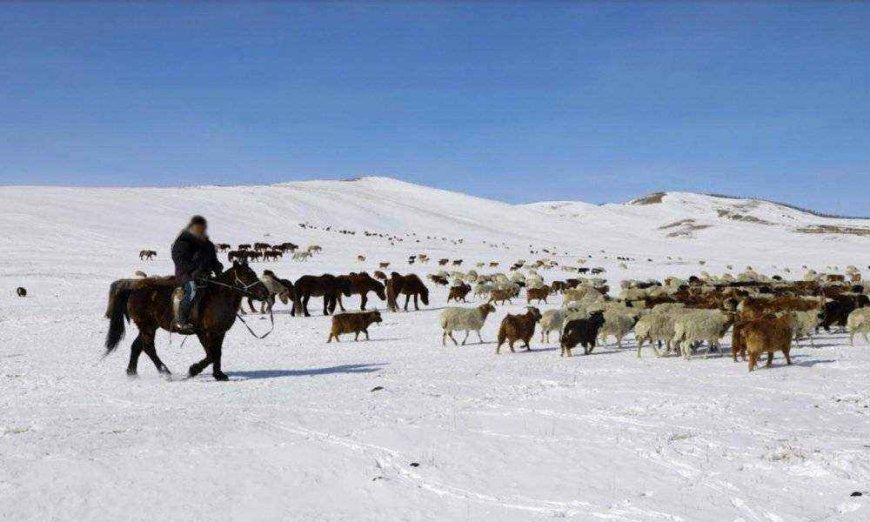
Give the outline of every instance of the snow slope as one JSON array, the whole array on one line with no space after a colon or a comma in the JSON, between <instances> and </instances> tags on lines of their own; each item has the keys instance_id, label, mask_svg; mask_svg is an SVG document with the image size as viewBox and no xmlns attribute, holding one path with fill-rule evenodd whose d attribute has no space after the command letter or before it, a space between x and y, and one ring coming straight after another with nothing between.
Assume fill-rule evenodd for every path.
<instances>
[{"instance_id":1,"label":"snow slope","mask_svg":"<svg viewBox=\"0 0 870 522\"><path fill-rule=\"evenodd\" d=\"M795 351L795 365L747 373L745 366L714 355L686 362L673 358L636 357L633 349L598 348L592 356L560 359L556 345L533 342L534 351L495 355L493 342L503 313L522 311L521 303L500 308L483 330L485 344L442 348L437 318L447 291L435 288L430 306L418 312L387 314L369 342L326 344L328 318L293 318L280 308L274 335L257 342L238 326L226 337L224 365L233 382L215 384L208 374L192 380L162 381L144 357L138 380L124 375L130 336L113 356L100 360L107 323L102 316L109 282L134 272L169 273L168 246L191 213L207 215L216 242L288 241L323 245L323 253L305 264L287 260L256 265L293 279L307 273L373 270L381 259L403 272L411 252L474 261L535 259L528 249L557 246L561 263L592 255L589 263L606 267L608 279L694 273L703 257L711 273L747 263L771 274L789 268L870 263L867 236L795 233L799 227L829 220L764 206L742 211L775 222L772 226L720 217L708 196L669 193L659 205L576 205L566 214L539 206L514 206L378 177L353 181L316 181L275 186L144 189L0 188L0 420L0 520L552 520L867 520L870 483L870 346L847 347L843 334L824 335ZM162 358L179 378L202 353L197 343L160 333L157 345ZM712 226L672 238L657 227L686 218ZM136 254L145 247L159 251L155 262L140 262ZM396 235L404 241L363 236L362 229ZM265 332L268 320L254 315L251 327ZM867 220L833 220L854 227L868 226ZM616 255L638 257L620 269ZM14 297L16 286L27 286L28 298ZM438 268L431 265L413 267L421 276ZM343 228L360 231L353 236L336 233ZM546 279L564 277L562 272L549 271Z\"/></svg>"}]
</instances>

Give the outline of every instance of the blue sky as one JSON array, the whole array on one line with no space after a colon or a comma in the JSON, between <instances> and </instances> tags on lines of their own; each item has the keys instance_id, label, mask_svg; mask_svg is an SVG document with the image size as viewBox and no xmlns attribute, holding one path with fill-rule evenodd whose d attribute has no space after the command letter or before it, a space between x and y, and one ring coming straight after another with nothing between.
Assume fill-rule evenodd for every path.
<instances>
[{"instance_id":1,"label":"blue sky","mask_svg":"<svg viewBox=\"0 0 870 522\"><path fill-rule=\"evenodd\" d=\"M332 3L90 4L81 2L20 4L0 2L0 184L124 185L251 184L300 179L384 175L513 202L574 198L594 202L621 201L655 190L709 191L771 198L831 212L870 215L870 5L859 2L741 3L494 3Z\"/></svg>"}]
</instances>

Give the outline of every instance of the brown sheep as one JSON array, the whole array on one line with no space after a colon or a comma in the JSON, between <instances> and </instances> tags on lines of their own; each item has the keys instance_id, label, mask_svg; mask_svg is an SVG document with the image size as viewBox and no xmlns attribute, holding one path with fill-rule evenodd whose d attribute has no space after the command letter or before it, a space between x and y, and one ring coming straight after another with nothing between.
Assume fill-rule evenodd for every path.
<instances>
[{"instance_id":1,"label":"brown sheep","mask_svg":"<svg viewBox=\"0 0 870 522\"><path fill-rule=\"evenodd\" d=\"M364 333L367 341L369 338L368 327L373 323L381 323L382 319L379 311L371 311L367 312L343 313L334 315L332 319L332 325L330 335L327 341L329 343L333 338L340 343L339 334L355 333L355 341L358 341L358 337L360 332Z\"/></svg>"},{"instance_id":2,"label":"brown sheep","mask_svg":"<svg viewBox=\"0 0 870 522\"><path fill-rule=\"evenodd\" d=\"M490 300L490 302L504 304L506 300L507 302L512 304L511 299L517 295L516 291L509 288L497 288L492 290Z\"/></svg>"},{"instance_id":3,"label":"brown sheep","mask_svg":"<svg viewBox=\"0 0 870 522\"><path fill-rule=\"evenodd\" d=\"M444 266L448 264L449 260L450 259L444 258L438 260L439 267L440 266Z\"/></svg>"},{"instance_id":4,"label":"brown sheep","mask_svg":"<svg viewBox=\"0 0 870 522\"><path fill-rule=\"evenodd\" d=\"M522 340L527 350L531 350L529 343L534 333L536 323L539 322L542 316L538 308L534 307L528 307L527 312L521 315L509 314L502 320L498 334L498 342L496 350L496 354L500 354L500 349L503 343L507 341L511 352L515 352L513 345L518 340Z\"/></svg>"},{"instance_id":5,"label":"brown sheep","mask_svg":"<svg viewBox=\"0 0 870 522\"><path fill-rule=\"evenodd\" d=\"M787 313L778 317L771 315L745 322L742 329L742 337L749 355L749 371L753 371L759 357L762 353L767 352L768 356L766 366L771 366L775 351L782 351L788 365L792 365L789 353L793 336L793 314Z\"/></svg>"},{"instance_id":6,"label":"brown sheep","mask_svg":"<svg viewBox=\"0 0 870 522\"><path fill-rule=\"evenodd\" d=\"M545 285L539 288L531 288L527 289L527 303L531 303L533 300L542 301L547 304L547 298L550 292L550 287Z\"/></svg>"},{"instance_id":7,"label":"brown sheep","mask_svg":"<svg viewBox=\"0 0 870 522\"><path fill-rule=\"evenodd\" d=\"M463 282L460 286L454 286L449 289L449 294L447 300L448 303L452 300L458 302L461 300L463 302L467 302L466 297L471 290L471 286Z\"/></svg>"}]
</instances>

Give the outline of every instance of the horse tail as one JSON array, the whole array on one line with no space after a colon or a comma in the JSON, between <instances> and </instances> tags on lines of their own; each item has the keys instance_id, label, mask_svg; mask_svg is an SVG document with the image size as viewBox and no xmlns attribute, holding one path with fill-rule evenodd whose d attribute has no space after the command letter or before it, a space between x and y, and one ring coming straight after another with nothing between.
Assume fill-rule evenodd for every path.
<instances>
[{"instance_id":1,"label":"horse tail","mask_svg":"<svg viewBox=\"0 0 870 522\"><path fill-rule=\"evenodd\" d=\"M123 338L125 334L125 323L129 320L128 303L129 298L132 292L129 283L123 280L113 282L110 288L108 305L106 313L106 317L110 320L110 325L105 342L106 354L111 353Z\"/></svg>"}]
</instances>

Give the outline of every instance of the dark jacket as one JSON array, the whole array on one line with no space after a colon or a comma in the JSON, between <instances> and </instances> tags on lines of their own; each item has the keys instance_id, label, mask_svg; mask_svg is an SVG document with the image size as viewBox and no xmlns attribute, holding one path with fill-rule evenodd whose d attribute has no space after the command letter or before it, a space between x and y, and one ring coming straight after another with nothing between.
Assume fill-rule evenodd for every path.
<instances>
[{"instance_id":1,"label":"dark jacket","mask_svg":"<svg viewBox=\"0 0 870 522\"><path fill-rule=\"evenodd\" d=\"M202 276L208 276L213 272L217 275L223 271L223 265L218 261L215 246L209 239L200 239L195 236L185 229L178 236L172 246L172 257L175 267L175 277L181 285Z\"/></svg>"}]
</instances>

